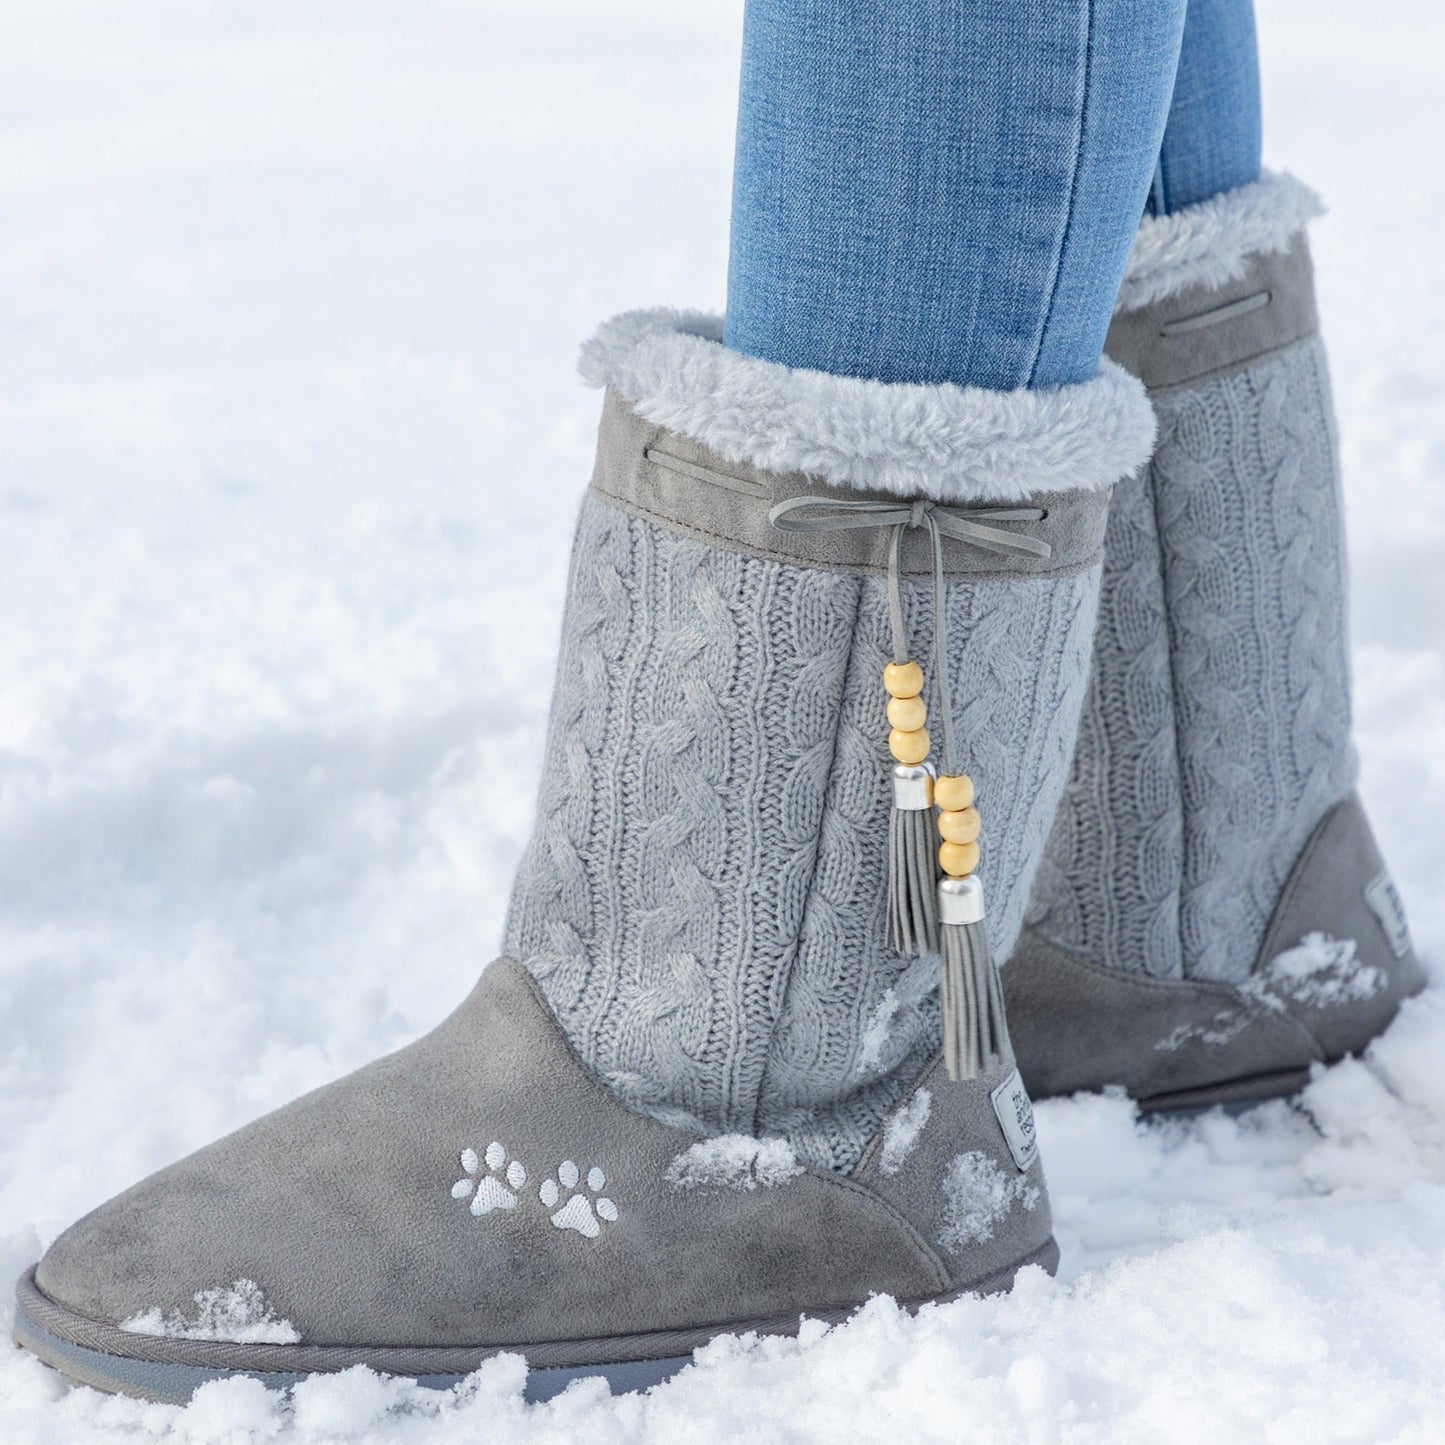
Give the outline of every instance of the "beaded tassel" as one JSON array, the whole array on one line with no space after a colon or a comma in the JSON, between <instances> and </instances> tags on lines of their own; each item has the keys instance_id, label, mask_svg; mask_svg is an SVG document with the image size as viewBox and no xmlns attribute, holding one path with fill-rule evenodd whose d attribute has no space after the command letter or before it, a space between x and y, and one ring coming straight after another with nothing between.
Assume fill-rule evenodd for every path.
<instances>
[{"instance_id":1,"label":"beaded tassel","mask_svg":"<svg viewBox=\"0 0 1445 1445\"><path fill-rule=\"evenodd\" d=\"M994 1062L1011 1054L1001 983L988 936L982 888L975 872L979 859L980 814L973 805L974 785L966 774L938 777L934 788L939 836L938 863L945 876L938 884L938 912L941 922L942 950L940 997L946 1066L952 1080L972 1079Z\"/></svg>"},{"instance_id":2,"label":"beaded tassel","mask_svg":"<svg viewBox=\"0 0 1445 1445\"><path fill-rule=\"evenodd\" d=\"M902 591L902 538L907 529L926 529L932 554L933 630L944 767L955 766L947 669L944 536L1005 556L1050 557L1053 548L1047 540L991 523L1040 522L1048 513L1038 507L946 507L930 500L840 499L803 496L780 501L768 513L771 524L785 531L825 531L889 527L888 606L894 661L885 668L894 794L889 833L888 946L900 952L943 955L940 988L948 1069L953 1079L974 1077L991 1059L1011 1054L1000 983L983 920L982 890L973 873L978 861L979 816L972 806L973 785L964 774L935 779L927 761L931 749L921 667L910 659ZM938 882L926 814L935 801L940 810L937 862L946 876Z\"/></svg>"},{"instance_id":3,"label":"beaded tassel","mask_svg":"<svg viewBox=\"0 0 1445 1445\"><path fill-rule=\"evenodd\" d=\"M929 816L933 804L932 771L926 762L932 745L926 727L927 707L922 697L923 673L916 661L892 662L884 670L884 686L890 698L887 713L891 729L889 744L895 763L893 770L893 803L890 815L887 938L889 948L908 954L923 955L938 952L936 891L933 885L932 844Z\"/></svg>"}]
</instances>

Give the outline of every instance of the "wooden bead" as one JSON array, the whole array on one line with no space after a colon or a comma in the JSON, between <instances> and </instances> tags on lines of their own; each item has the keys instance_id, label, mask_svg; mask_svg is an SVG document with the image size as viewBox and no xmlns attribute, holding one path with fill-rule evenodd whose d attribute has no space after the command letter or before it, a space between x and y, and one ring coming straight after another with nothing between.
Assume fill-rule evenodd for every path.
<instances>
[{"instance_id":1,"label":"wooden bead","mask_svg":"<svg viewBox=\"0 0 1445 1445\"><path fill-rule=\"evenodd\" d=\"M961 810L940 811L938 818L938 827L941 838L947 843L965 844L974 842L979 836L981 825L980 815L976 809L971 807Z\"/></svg>"},{"instance_id":2,"label":"wooden bead","mask_svg":"<svg viewBox=\"0 0 1445 1445\"><path fill-rule=\"evenodd\" d=\"M893 728L903 731L914 731L924 727L927 717L927 707L920 695L912 697L895 697L890 700L887 709L888 721Z\"/></svg>"},{"instance_id":3,"label":"wooden bead","mask_svg":"<svg viewBox=\"0 0 1445 1445\"><path fill-rule=\"evenodd\" d=\"M938 856L941 869L951 877L964 877L969 875L976 869L979 859L979 847L975 842L963 843L944 842L940 847Z\"/></svg>"},{"instance_id":4,"label":"wooden bead","mask_svg":"<svg viewBox=\"0 0 1445 1445\"><path fill-rule=\"evenodd\" d=\"M921 693L924 681L922 670L918 663L913 660L903 663L890 663L885 667L883 677L885 689L891 697L898 698L916 697Z\"/></svg>"},{"instance_id":5,"label":"wooden bead","mask_svg":"<svg viewBox=\"0 0 1445 1445\"><path fill-rule=\"evenodd\" d=\"M899 763L911 766L915 766L925 761L931 749L931 739L926 729L919 729L906 731L895 729L890 733L889 744L892 755Z\"/></svg>"},{"instance_id":6,"label":"wooden bead","mask_svg":"<svg viewBox=\"0 0 1445 1445\"><path fill-rule=\"evenodd\" d=\"M935 791L935 803L939 808L950 811L960 811L970 807L974 799L974 784L968 775L957 776L941 776L936 780Z\"/></svg>"}]
</instances>

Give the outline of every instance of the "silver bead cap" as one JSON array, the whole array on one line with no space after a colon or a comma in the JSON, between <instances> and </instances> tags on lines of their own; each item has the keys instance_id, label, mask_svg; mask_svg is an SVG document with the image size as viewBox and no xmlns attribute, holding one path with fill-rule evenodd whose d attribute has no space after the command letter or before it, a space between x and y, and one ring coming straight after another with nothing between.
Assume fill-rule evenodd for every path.
<instances>
[{"instance_id":1,"label":"silver bead cap","mask_svg":"<svg viewBox=\"0 0 1445 1445\"><path fill-rule=\"evenodd\" d=\"M948 878L941 880L938 886L939 920L943 925L965 925L982 921L985 916L983 890L977 877L972 875L965 878Z\"/></svg>"},{"instance_id":2,"label":"silver bead cap","mask_svg":"<svg viewBox=\"0 0 1445 1445\"><path fill-rule=\"evenodd\" d=\"M926 764L914 766L899 764L893 767L893 806L900 811L920 811L932 807L933 768Z\"/></svg>"}]
</instances>

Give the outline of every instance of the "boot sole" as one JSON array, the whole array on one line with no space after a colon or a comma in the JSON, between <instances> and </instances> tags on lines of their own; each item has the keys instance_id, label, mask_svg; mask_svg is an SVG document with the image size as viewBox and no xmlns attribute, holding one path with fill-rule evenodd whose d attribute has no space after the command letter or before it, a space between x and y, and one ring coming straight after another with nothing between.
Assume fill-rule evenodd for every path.
<instances>
[{"instance_id":1,"label":"boot sole","mask_svg":"<svg viewBox=\"0 0 1445 1445\"><path fill-rule=\"evenodd\" d=\"M1189 1089L1153 1095L1138 1101L1138 1108L1143 1114L1203 1111L1220 1105L1244 1108L1253 1104L1296 1094L1308 1084L1311 1078L1309 1069L1293 1069L1247 1077Z\"/></svg>"},{"instance_id":2,"label":"boot sole","mask_svg":"<svg viewBox=\"0 0 1445 1445\"><path fill-rule=\"evenodd\" d=\"M838 1324L857 1309L803 1312L789 1317L724 1323L700 1328L529 1346L512 1345L438 1348L243 1344L139 1335L73 1312L40 1291L33 1268L16 1283L17 1309L13 1332L16 1343L75 1382L108 1392L184 1406L198 1387L213 1380L242 1376L258 1379L269 1388L283 1390L311 1376L366 1365L381 1373L409 1377L425 1388L448 1389L459 1383L485 1360L498 1355L526 1353L529 1366L524 1395L530 1404L548 1400L580 1378L605 1378L613 1394L641 1390L659 1384L692 1362L692 1352L719 1335L749 1332L795 1336L803 1317ZM1020 1269L1037 1264L1054 1273L1060 1253L1052 1238L1032 1254L963 1290L903 1304L909 1311L965 1295L1006 1293Z\"/></svg>"}]
</instances>

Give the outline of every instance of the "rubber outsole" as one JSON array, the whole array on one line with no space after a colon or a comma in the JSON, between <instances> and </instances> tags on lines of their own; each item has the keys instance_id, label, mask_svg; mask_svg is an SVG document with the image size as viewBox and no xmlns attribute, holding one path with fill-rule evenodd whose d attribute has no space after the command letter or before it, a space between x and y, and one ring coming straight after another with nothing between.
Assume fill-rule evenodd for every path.
<instances>
[{"instance_id":1,"label":"rubber outsole","mask_svg":"<svg viewBox=\"0 0 1445 1445\"><path fill-rule=\"evenodd\" d=\"M65 1341L18 1313L14 1329L15 1342L73 1381L109 1393L127 1395L163 1403L186 1405L197 1388L211 1381L242 1376L259 1379L268 1389L284 1390L320 1372L229 1369L140 1360L103 1353ZM691 1355L602 1366L529 1369L524 1394L529 1404L545 1401L564 1391L574 1380L602 1375L613 1393L643 1390L662 1382L691 1362ZM424 1388L450 1389L466 1378L465 1373L434 1373L409 1376Z\"/></svg>"},{"instance_id":2,"label":"rubber outsole","mask_svg":"<svg viewBox=\"0 0 1445 1445\"><path fill-rule=\"evenodd\" d=\"M380 1372L413 1379L424 1388L447 1389L456 1385L488 1358L507 1353L529 1355L525 1397L532 1404L550 1399L581 1378L604 1378L614 1394L649 1389L691 1364L693 1351L716 1336L740 1333L795 1335L803 1317L733 1322L702 1328L600 1340L549 1344L530 1349L514 1345L429 1350L377 1347L236 1344L134 1334L68 1310L38 1289L33 1268L16 1283L15 1342L75 1382L107 1392L184 1405L201 1384L240 1376L258 1379L269 1388L283 1390L317 1373L334 1373L363 1363ZM1025 1258L961 1291L904 1304L910 1310L968 1295L1007 1292L1020 1269L1036 1264L1054 1273L1060 1253L1053 1239ZM850 1310L808 1312L806 1318L837 1324L854 1313ZM630 1352L635 1358L607 1358Z\"/></svg>"}]
</instances>

